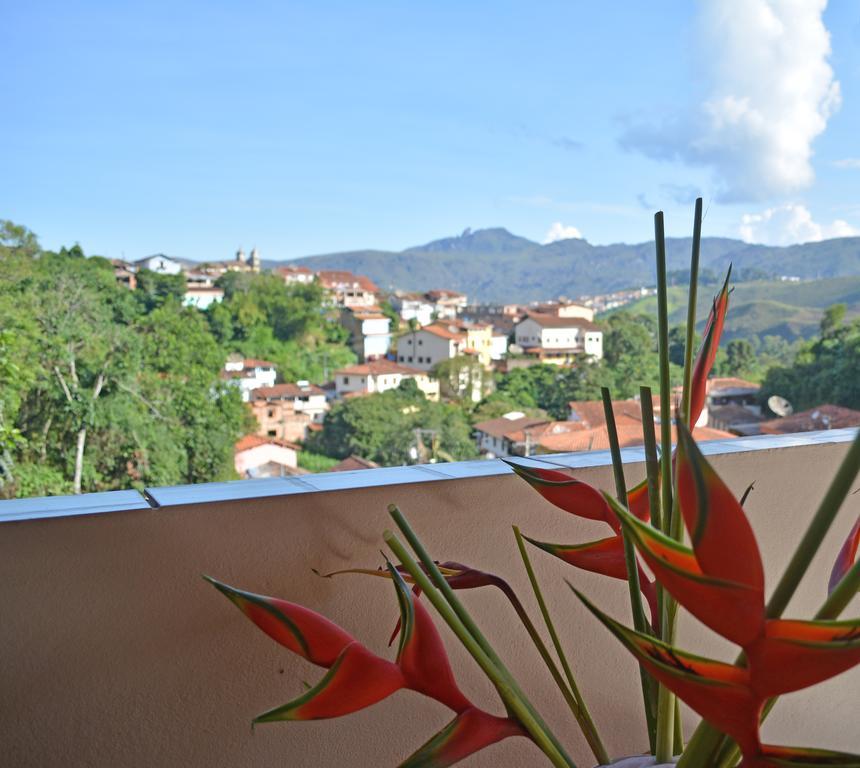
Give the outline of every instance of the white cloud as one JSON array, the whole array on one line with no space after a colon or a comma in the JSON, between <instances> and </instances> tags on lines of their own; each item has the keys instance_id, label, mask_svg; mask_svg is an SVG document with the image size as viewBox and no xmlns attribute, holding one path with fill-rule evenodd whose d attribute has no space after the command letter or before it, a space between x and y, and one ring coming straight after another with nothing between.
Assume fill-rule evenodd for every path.
<instances>
[{"instance_id":1,"label":"white cloud","mask_svg":"<svg viewBox=\"0 0 860 768\"><path fill-rule=\"evenodd\" d=\"M825 226L814 221L809 210L803 204L787 204L781 206L770 208L760 213L743 215L739 229L740 237L747 242L771 245L787 245L797 243L820 241L826 239L860 235L860 231L843 220L838 219Z\"/></svg>"},{"instance_id":2,"label":"white cloud","mask_svg":"<svg viewBox=\"0 0 860 768\"><path fill-rule=\"evenodd\" d=\"M843 159L835 160L832 164L836 167L846 169L860 169L860 158L845 158Z\"/></svg>"},{"instance_id":3,"label":"white cloud","mask_svg":"<svg viewBox=\"0 0 860 768\"><path fill-rule=\"evenodd\" d=\"M578 239L582 239L582 235L579 229L573 226L565 225L560 222L554 222L544 237L542 243L547 244L562 240L574 238Z\"/></svg>"},{"instance_id":4,"label":"white cloud","mask_svg":"<svg viewBox=\"0 0 860 768\"><path fill-rule=\"evenodd\" d=\"M815 179L811 161L813 140L825 130L829 118L841 103L839 85L829 64L830 38L822 18L827 0L701 0L696 45L698 61L702 69L707 97L688 112L664 125L631 125L621 139L621 145L659 159L676 159L713 168L719 199L730 202L757 200L786 195L808 186Z\"/></svg>"}]
</instances>

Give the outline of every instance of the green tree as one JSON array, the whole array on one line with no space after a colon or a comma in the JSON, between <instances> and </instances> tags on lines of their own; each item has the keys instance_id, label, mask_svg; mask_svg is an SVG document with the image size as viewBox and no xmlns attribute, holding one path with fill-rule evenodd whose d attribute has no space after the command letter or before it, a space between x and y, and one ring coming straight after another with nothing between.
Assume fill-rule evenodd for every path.
<instances>
[{"instance_id":1,"label":"green tree","mask_svg":"<svg viewBox=\"0 0 860 768\"><path fill-rule=\"evenodd\" d=\"M774 393L787 398L797 410L805 410L822 404L834 404L860 410L860 320L845 322L844 305L836 305L825 312L821 322L821 336L799 345L794 362L790 365L775 366L769 369L762 384L761 396L764 400Z\"/></svg>"},{"instance_id":2,"label":"green tree","mask_svg":"<svg viewBox=\"0 0 860 768\"><path fill-rule=\"evenodd\" d=\"M758 364L756 353L752 343L745 339L732 339L725 348L725 361L718 370L722 375L755 377Z\"/></svg>"},{"instance_id":3,"label":"green tree","mask_svg":"<svg viewBox=\"0 0 860 768\"><path fill-rule=\"evenodd\" d=\"M181 302L184 296L186 286L185 277L181 274L163 274L142 268L137 274L137 285L135 294L143 304L145 311L152 311L171 299Z\"/></svg>"},{"instance_id":4,"label":"green tree","mask_svg":"<svg viewBox=\"0 0 860 768\"><path fill-rule=\"evenodd\" d=\"M308 439L307 444L312 451L341 459L354 454L384 465L400 465L428 459L433 455L448 460L457 460L477 457L477 453L470 426L462 409L453 404L429 402L417 388L403 388L346 400L335 405L327 416L323 430Z\"/></svg>"}]
</instances>

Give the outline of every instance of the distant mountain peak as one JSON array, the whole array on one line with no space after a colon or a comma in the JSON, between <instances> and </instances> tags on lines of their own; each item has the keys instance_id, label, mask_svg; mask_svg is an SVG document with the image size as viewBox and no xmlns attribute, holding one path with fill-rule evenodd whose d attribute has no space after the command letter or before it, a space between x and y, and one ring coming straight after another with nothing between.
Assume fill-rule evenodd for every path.
<instances>
[{"instance_id":1,"label":"distant mountain peak","mask_svg":"<svg viewBox=\"0 0 860 768\"><path fill-rule=\"evenodd\" d=\"M432 241L424 245L409 248L406 252L411 253L436 253L458 251L506 252L523 250L524 248L539 247L533 241L513 234L503 227L486 228L474 230L468 226L460 235Z\"/></svg>"}]
</instances>

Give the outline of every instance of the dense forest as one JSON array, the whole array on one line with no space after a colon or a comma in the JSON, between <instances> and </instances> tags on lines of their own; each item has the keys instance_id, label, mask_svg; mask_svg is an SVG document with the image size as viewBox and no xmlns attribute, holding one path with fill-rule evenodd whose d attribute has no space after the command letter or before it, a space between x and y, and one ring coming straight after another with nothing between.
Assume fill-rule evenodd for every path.
<instances>
[{"instance_id":1,"label":"dense forest","mask_svg":"<svg viewBox=\"0 0 860 768\"><path fill-rule=\"evenodd\" d=\"M345 333L325 307L318 286L287 287L271 275L229 275L224 278L225 300L207 312L183 306L184 278L141 271L134 292L116 283L111 262L98 256L87 257L78 245L58 252L42 251L34 234L9 222L0 222L0 493L6 496L30 496L200 482L234 477L232 449L237 439L255 427L236 389L228 386L220 375L228 353L272 359L284 376L322 381L323 368L348 364L356 359L345 343Z\"/></svg>"}]
</instances>

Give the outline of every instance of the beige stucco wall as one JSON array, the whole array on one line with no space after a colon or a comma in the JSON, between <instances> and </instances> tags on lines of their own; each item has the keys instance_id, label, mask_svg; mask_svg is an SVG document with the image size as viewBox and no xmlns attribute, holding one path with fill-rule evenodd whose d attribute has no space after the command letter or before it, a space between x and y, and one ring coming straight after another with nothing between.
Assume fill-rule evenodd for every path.
<instances>
[{"instance_id":1,"label":"beige stucco wall","mask_svg":"<svg viewBox=\"0 0 860 768\"><path fill-rule=\"evenodd\" d=\"M199 577L205 572L242 587L303 602L338 621L381 653L398 611L388 582L353 575L336 580L319 579L310 570L377 565L387 502L398 502L435 555L506 574L531 610L535 610L509 528L515 521L529 535L562 542L583 541L606 532L548 506L514 476L504 476L67 518L0 524L0 764L24 768L69 768L73 766L175 767L394 766L449 719L449 713L436 703L404 691L371 709L338 721L265 725L251 732L250 717L299 694L303 681L316 681L322 673L271 642ZM628 617L624 585L577 572L537 551L532 555L588 701L613 755L644 749L635 665L614 640L579 606L562 582L566 576L616 616ZM747 508L762 543L771 587L844 449L841 444L724 455L714 460L735 490L757 481ZM860 668L818 688L785 697L764 729L768 740L860 750L856 715L860 701ZM562 736L580 767L593 764L559 697L499 593L481 590L462 596L547 719ZM809 617L822 598L832 555L860 510L860 495L851 497L827 541L829 554L816 562L790 613ZM473 767L545 765L541 754L524 739L497 745L465 764ZM462 686L479 702L500 714L495 695L445 629L444 633ZM690 621L681 628L684 647L729 658L734 651ZM610 488L608 467L581 471L583 479Z\"/></svg>"}]
</instances>

